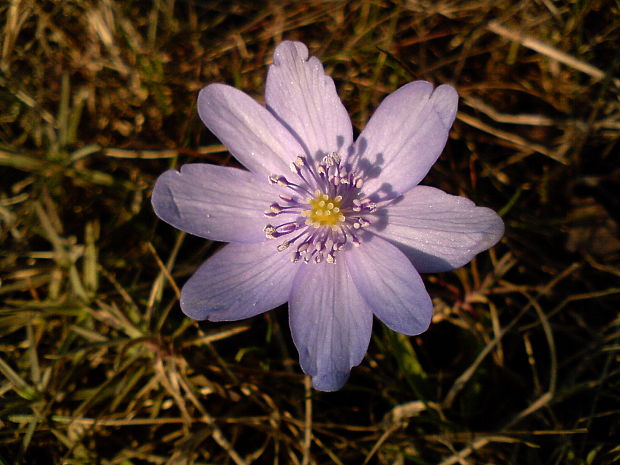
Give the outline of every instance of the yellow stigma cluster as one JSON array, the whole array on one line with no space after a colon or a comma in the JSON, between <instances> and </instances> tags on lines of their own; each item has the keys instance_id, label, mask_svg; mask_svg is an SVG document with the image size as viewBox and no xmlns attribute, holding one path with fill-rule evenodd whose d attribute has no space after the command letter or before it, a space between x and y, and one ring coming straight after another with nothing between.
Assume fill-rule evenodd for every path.
<instances>
[{"instance_id":1,"label":"yellow stigma cluster","mask_svg":"<svg viewBox=\"0 0 620 465\"><path fill-rule=\"evenodd\" d=\"M316 228L323 226L331 227L334 231L338 229L338 224L345 221L345 216L341 213L340 204L343 197L339 195L333 198L316 190L314 199L308 199L308 203L311 208L307 210L302 211L302 216L306 217L306 225L310 225Z\"/></svg>"}]
</instances>

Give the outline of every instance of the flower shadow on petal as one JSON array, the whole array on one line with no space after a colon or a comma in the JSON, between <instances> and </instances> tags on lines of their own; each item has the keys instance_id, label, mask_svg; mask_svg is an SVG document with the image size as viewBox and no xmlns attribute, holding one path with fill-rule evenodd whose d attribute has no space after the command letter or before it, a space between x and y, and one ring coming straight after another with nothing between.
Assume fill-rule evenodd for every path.
<instances>
[{"instance_id":1,"label":"flower shadow on petal","mask_svg":"<svg viewBox=\"0 0 620 465\"><path fill-rule=\"evenodd\" d=\"M414 265L425 264L434 268L432 270L420 269L416 266L419 273L435 273L443 271L447 271L455 269L456 267L443 259L421 251L421 250L393 241L386 239L404 253Z\"/></svg>"},{"instance_id":2,"label":"flower shadow on petal","mask_svg":"<svg viewBox=\"0 0 620 465\"><path fill-rule=\"evenodd\" d=\"M391 243L404 253L414 265L421 263L433 263L435 267L445 270L455 269L450 263L443 259L427 253L413 247L385 238L389 242ZM374 214L373 218L372 229L377 232L381 237L381 232L384 231L389 223L389 208L383 208ZM405 199L402 195L391 200L390 205L396 205ZM373 233L367 231L361 236L363 240L368 240ZM390 192L390 185L385 182L386 191ZM417 271L421 273L426 272L422 270Z\"/></svg>"},{"instance_id":3,"label":"flower shadow on petal","mask_svg":"<svg viewBox=\"0 0 620 465\"><path fill-rule=\"evenodd\" d=\"M375 179L380 177L383 170L381 167L385 162L385 158L384 154L380 152L375 154L371 157L366 151L368 147L368 143L364 137L360 137L356 142L349 154L348 163L349 168L354 168L361 173L364 183L371 179ZM373 192L366 192L366 196L375 202L383 201L395 198L399 194L394 191L392 184L387 182L383 182L378 189ZM369 161L374 158L373 162Z\"/></svg>"},{"instance_id":4,"label":"flower shadow on petal","mask_svg":"<svg viewBox=\"0 0 620 465\"><path fill-rule=\"evenodd\" d=\"M356 167L363 174L364 180L378 178L382 170L381 170L380 165L384 163L384 157L382 153L376 154L375 163L370 163L370 157L365 153L368 147L367 138L361 137L356 140L356 141L350 153L347 161L349 165Z\"/></svg>"},{"instance_id":5,"label":"flower shadow on petal","mask_svg":"<svg viewBox=\"0 0 620 465\"><path fill-rule=\"evenodd\" d=\"M276 114L272 112L275 117L290 133L303 149L305 153L309 158L309 161L317 165L327 153L320 151L316 151L315 153L311 153L303 139L290 125ZM351 147L345 147L345 137L341 135L336 136L337 146L336 152L343 154L351 151ZM299 155L304 155L302 154L291 154L292 156Z\"/></svg>"}]
</instances>

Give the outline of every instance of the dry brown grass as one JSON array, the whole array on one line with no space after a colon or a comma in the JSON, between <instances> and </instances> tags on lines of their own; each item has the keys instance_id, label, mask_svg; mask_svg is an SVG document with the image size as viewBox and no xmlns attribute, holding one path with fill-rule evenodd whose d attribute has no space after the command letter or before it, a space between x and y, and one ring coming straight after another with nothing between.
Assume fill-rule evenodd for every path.
<instances>
[{"instance_id":1,"label":"dry brown grass","mask_svg":"<svg viewBox=\"0 0 620 465\"><path fill-rule=\"evenodd\" d=\"M13 0L0 4L0 240L0 374L0 463L50 464L489 464L611 464L620 457L618 384L620 261L618 181L620 7L617 2L530 0L312 1L62 1ZM508 226L505 240L458 271L424 277L437 309L432 328L419 338L406 338L376 325L370 351L343 391L331 394L312 392L298 368L283 309L237 324L196 324L181 316L177 301L179 286L216 245L174 231L154 218L148 200L155 177L167 168L191 161L234 163L219 142L203 128L195 113L196 92L214 80L233 84L261 100L266 69L275 44L284 39L302 39L327 66L358 130L387 93L415 78L456 85L461 96L460 111L445 152L425 182L499 210Z\"/></svg>"}]
</instances>

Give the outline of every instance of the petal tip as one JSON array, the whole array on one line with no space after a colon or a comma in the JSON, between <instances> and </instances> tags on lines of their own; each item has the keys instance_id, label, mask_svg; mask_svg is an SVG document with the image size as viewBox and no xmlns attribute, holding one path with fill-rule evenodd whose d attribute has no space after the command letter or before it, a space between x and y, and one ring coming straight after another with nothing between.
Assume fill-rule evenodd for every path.
<instances>
[{"instance_id":1,"label":"petal tip","mask_svg":"<svg viewBox=\"0 0 620 465\"><path fill-rule=\"evenodd\" d=\"M225 84L213 83L202 88L199 92L197 99L197 110L200 118L207 127L209 126L208 121L209 123L208 113L216 103L217 94L221 92L222 88L227 86L223 85Z\"/></svg>"},{"instance_id":2,"label":"petal tip","mask_svg":"<svg viewBox=\"0 0 620 465\"><path fill-rule=\"evenodd\" d=\"M181 173L175 169L171 169L161 174L157 179L151 195L151 204L156 215L162 220L170 224L171 224L172 218L179 214L179 212L174 201L174 194L172 186L174 181L173 177L182 175Z\"/></svg>"},{"instance_id":3,"label":"petal tip","mask_svg":"<svg viewBox=\"0 0 620 465\"><path fill-rule=\"evenodd\" d=\"M199 104L203 103L207 104L210 103L210 98L214 93L219 92L224 88L229 86L221 83L212 83L200 89L197 100Z\"/></svg>"},{"instance_id":4,"label":"petal tip","mask_svg":"<svg viewBox=\"0 0 620 465\"><path fill-rule=\"evenodd\" d=\"M349 377L350 372L331 372L324 374L319 374L312 376L312 385L315 390L326 392L332 392L340 390L346 383Z\"/></svg>"},{"instance_id":5,"label":"petal tip","mask_svg":"<svg viewBox=\"0 0 620 465\"><path fill-rule=\"evenodd\" d=\"M303 42L289 41L282 41L276 48L273 55L273 64L276 66L281 66L285 61L298 59L302 61L307 61L309 57L309 52L307 47Z\"/></svg>"},{"instance_id":6,"label":"petal tip","mask_svg":"<svg viewBox=\"0 0 620 465\"><path fill-rule=\"evenodd\" d=\"M203 321L208 319L209 316L197 309L195 302L189 302L184 294L185 286L181 292L179 303L182 311L186 316L194 320L199 321Z\"/></svg>"},{"instance_id":7,"label":"petal tip","mask_svg":"<svg viewBox=\"0 0 620 465\"><path fill-rule=\"evenodd\" d=\"M435 110L446 127L450 127L454 121L457 112L458 104L458 94L455 88L447 84L443 84L436 88L431 98L432 98Z\"/></svg>"},{"instance_id":8,"label":"petal tip","mask_svg":"<svg viewBox=\"0 0 620 465\"><path fill-rule=\"evenodd\" d=\"M504 235L505 231L505 224L502 218L496 212L491 209L486 209L489 210L492 219L487 230L487 249L494 246L501 240ZM485 207L478 207L480 208L487 208Z\"/></svg>"}]
</instances>

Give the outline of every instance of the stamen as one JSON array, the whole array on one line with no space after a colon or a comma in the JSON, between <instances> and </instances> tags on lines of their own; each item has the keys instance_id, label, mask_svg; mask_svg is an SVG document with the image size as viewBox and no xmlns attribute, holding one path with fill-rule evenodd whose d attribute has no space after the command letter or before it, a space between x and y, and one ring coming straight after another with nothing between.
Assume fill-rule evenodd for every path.
<instances>
[{"instance_id":1,"label":"stamen","mask_svg":"<svg viewBox=\"0 0 620 465\"><path fill-rule=\"evenodd\" d=\"M280 244L277 246L277 250L281 252L282 251L286 250L292 244L288 241L284 241L284 242Z\"/></svg>"},{"instance_id":2,"label":"stamen","mask_svg":"<svg viewBox=\"0 0 620 465\"><path fill-rule=\"evenodd\" d=\"M276 228L270 225L266 225L268 226L265 226L264 231L266 235L267 238L272 239L276 237L274 234L276 233Z\"/></svg>"},{"instance_id":3,"label":"stamen","mask_svg":"<svg viewBox=\"0 0 620 465\"><path fill-rule=\"evenodd\" d=\"M269 182L273 184L277 184L283 187L288 187L290 183L288 181L284 176L273 174L269 176Z\"/></svg>"},{"instance_id":4,"label":"stamen","mask_svg":"<svg viewBox=\"0 0 620 465\"><path fill-rule=\"evenodd\" d=\"M278 226L276 229L277 233L284 235L288 234L298 229L298 223L294 222L289 222L291 223L286 223Z\"/></svg>"},{"instance_id":5,"label":"stamen","mask_svg":"<svg viewBox=\"0 0 620 465\"><path fill-rule=\"evenodd\" d=\"M299 184L291 182L284 176L274 174L268 177L269 182L290 189L295 194L277 194L283 203L273 202L264 213L266 217L281 217L287 220L278 225L267 224L264 229L266 237L271 239L286 236L288 239L276 246L278 251L284 251L295 244L295 250L291 256L291 262L318 263L335 263L337 254L350 244L357 247L362 243L355 233L371 224L366 215L377 210L377 205L361 194L360 189L363 185L363 179L354 172L349 172L341 163L341 158L336 152L324 155L319 163L311 163L302 155L295 157L290 164L291 171L297 175Z\"/></svg>"}]
</instances>

